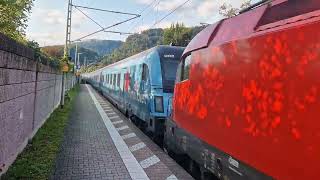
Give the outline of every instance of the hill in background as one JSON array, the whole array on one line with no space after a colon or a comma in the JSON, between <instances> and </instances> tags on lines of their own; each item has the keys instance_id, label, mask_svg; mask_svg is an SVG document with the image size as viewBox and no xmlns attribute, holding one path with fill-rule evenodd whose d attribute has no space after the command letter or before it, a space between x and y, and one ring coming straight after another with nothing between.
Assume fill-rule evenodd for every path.
<instances>
[{"instance_id":1,"label":"hill in background","mask_svg":"<svg viewBox=\"0 0 320 180\"><path fill-rule=\"evenodd\" d=\"M205 28L205 26L186 27L182 24L176 23L177 24L172 24L170 28L160 29L162 28L145 30L139 34L134 34L129 36L126 40L119 48L115 50L110 54L105 56L101 62L104 63L99 66L101 67L113 63L144 51L158 45L168 45L173 44L171 45L186 47L193 37L195 37L199 32Z\"/></svg>"},{"instance_id":2,"label":"hill in background","mask_svg":"<svg viewBox=\"0 0 320 180\"><path fill-rule=\"evenodd\" d=\"M141 32L143 33L130 35L126 40L119 48L114 50L111 54L105 56L102 61L103 64L106 65L113 63L131 56L135 54L139 53L147 49L149 49L155 46L162 44L163 40L163 36L164 30L159 28L160 29L151 29Z\"/></svg>"},{"instance_id":3,"label":"hill in background","mask_svg":"<svg viewBox=\"0 0 320 180\"><path fill-rule=\"evenodd\" d=\"M113 50L114 50L120 47L123 43L122 41L108 40L102 40L92 39L90 40L82 41L78 43L78 45L84 48L97 52L99 56L104 56L109 54L113 52Z\"/></svg>"},{"instance_id":4,"label":"hill in background","mask_svg":"<svg viewBox=\"0 0 320 180\"><path fill-rule=\"evenodd\" d=\"M108 65L144 51L158 45L168 45L183 46L183 47L187 46L190 41L202 30L207 26L186 27L183 23L177 23L171 25L171 27L163 29L160 28L156 29L149 29L142 32L138 34L133 34L127 37L126 41L118 48L116 49L110 54L105 55L100 62L86 67L82 67L80 71L83 73L91 72Z\"/></svg>"},{"instance_id":5,"label":"hill in background","mask_svg":"<svg viewBox=\"0 0 320 180\"><path fill-rule=\"evenodd\" d=\"M80 65L83 65L86 58L87 61L87 64L96 63L100 60L101 56L96 52L82 47L78 47L78 53L82 53L80 56ZM54 46L50 46L42 47L41 50L42 51L51 56L57 58L62 58L63 56L64 50L64 46L62 45L58 45ZM70 55L72 59L72 62L74 62L75 54L75 46L72 46L70 49Z\"/></svg>"},{"instance_id":6,"label":"hill in background","mask_svg":"<svg viewBox=\"0 0 320 180\"><path fill-rule=\"evenodd\" d=\"M80 56L80 65L84 65L85 58L87 60L87 64L90 64L99 62L103 56L106 56L110 54L116 49L120 47L123 43L122 41L106 40L101 40L91 39L93 40L89 40L83 41L78 43L78 53L82 53ZM60 58L63 56L64 46L62 45L57 45L53 46L50 46L42 47L41 50L46 53L53 57ZM74 61L75 55L75 46L74 43L70 49L70 55L72 59L72 61Z\"/></svg>"}]
</instances>

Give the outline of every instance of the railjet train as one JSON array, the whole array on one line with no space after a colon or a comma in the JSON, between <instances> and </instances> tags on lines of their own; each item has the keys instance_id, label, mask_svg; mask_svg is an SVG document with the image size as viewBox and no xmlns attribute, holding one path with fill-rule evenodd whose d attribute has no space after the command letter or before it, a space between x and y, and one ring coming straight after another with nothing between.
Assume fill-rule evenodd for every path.
<instances>
[{"instance_id":1,"label":"railjet train","mask_svg":"<svg viewBox=\"0 0 320 180\"><path fill-rule=\"evenodd\" d=\"M184 48L171 46L158 46L141 53L123 60L91 73L82 75L83 77L106 97L117 107L130 118L146 129L156 140L160 141L159 138L163 139L164 128L165 120L168 115L168 107L172 97L177 68L181 58Z\"/></svg>"},{"instance_id":2,"label":"railjet train","mask_svg":"<svg viewBox=\"0 0 320 180\"><path fill-rule=\"evenodd\" d=\"M320 179L320 40L320 0L275 0L264 3L259 3L235 17L223 20L206 28L195 37L185 50L178 70L174 93L172 117L168 118L164 141L166 149L180 155L189 156L191 172L199 171L204 179L214 174L221 179L253 180L270 179L289 180Z\"/></svg>"}]
</instances>

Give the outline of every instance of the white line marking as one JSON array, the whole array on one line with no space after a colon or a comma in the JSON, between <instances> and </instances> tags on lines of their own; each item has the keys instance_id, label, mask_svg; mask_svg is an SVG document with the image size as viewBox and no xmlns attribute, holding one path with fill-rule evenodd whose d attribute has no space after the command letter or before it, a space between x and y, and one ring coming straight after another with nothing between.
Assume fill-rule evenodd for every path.
<instances>
[{"instance_id":1,"label":"white line marking","mask_svg":"<svg viewBox=\"0 0 320 180\"><path fill-rule=\"evenodd\" d=\"M107 115L112 115L117 113L114 112L109 112L111 113L107 113Z\"/></svg>"},{"instance_id":2,"label":"white line marking","mask_svg":"<svg viewBox=\"0 0 320 180\"><path fill-rule=\"evenodd\" d=\"M115 129L117 129L117 131L119 131L124 130L130 128L127 126L123 126Z\"/></svg>"},{"instance_id":3,"label":"white line marking","mask_svg":"<svg viewBox=\"0 0 320 180\"><path fill-rule=\"evenodd\" d=\"M141 167L145 169L161 161L160 160L156 155L154 155L140 162L140 165L143 166Z\"/></svg>"},{"instance_id":4,"label":"white line marking","mask_svg":"<svg viewBox=\"0 0 320 180\"><path fill-rule=\"evenodd\" d=\"M178 180L178 178L174 175L172 173L172 175L166 178L166 180Z\"/></svg>"},{"instance_id":5,"label":"white line marking","mask_svg":"<svg viewBox=\"0 0 320 180\"><path fill-rule=\"evenodd\" d=\"M113 117L109 117L109 119L113 119L120 118L119 116L111 116Z\"/></svg>"},{"instance_id":6,"label":"white line marking","mask_svg":"<svg viewBox=\"0 0 320 180\"><path fill-rule=\"evenodd\" d=\"M107 104L103 104L101 103L99 104L103 107L109 107L109 108L111 107Z\"/></svg>"},{"instance_id":7,"label":"white line marking","mask_svg":"<svg viewBox=\"0 0 320 180\"><path fill-rule=\"evenodd\" d=\"M147 146L142 142L139 143L134 145L130 147L129 148L131 152L133 152L141 149Z\"/></svg>"},{"instance_id":8,"label":"white line marking","mask_svg":"<svg viewBox=\"0 0 320 180\"><path fill-rule=\"evenodd\" d=\"M134 133L128 133L130 134L123 135L122 138L123 140L128 139L134 137L136 137L136 134Z\"/></svg>"},{"instance_id":9,"label":"white line marking","mask_svg":"<svg viewBox=\"0 0 320 180\"><path fill-rule=\"evenodd\" d=\"M126 167L132 179L135 180L139 179L140 180L149 180L148 176L130 151L128 147L120 135L112 124L106 113L104 112L102 108L97 101L89 86L87 84L86 86L88 89L90 95L106 127L116 147Z\"/></svg>"},{"instance_id":10,"label":"white line marking","mask_svg":"<svg viewBox=\"0 0 320 180\"><path fill-rule=\"evenodd\" d=\"M118 124L123 123L123 120L118 120L120 121L116 121L112 122L114 125ZM110 118L109 119L110 121Z\"/></svg>"}]
</instances>

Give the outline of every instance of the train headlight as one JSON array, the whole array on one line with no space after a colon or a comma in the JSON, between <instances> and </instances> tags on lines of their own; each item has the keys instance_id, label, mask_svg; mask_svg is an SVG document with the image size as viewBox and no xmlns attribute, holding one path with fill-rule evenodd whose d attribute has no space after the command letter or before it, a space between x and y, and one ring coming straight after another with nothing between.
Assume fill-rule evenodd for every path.
<instances>
[{"instance_id":1,"label":"train headlight","mask_svg":"<svg viewBox=\"0 0 320 180\"><path fill-rule=\"evenodd\" d=\"M161 113L165 112L164 111L163 98L162 96L161 96L154 96L155 111Z\"/></svg>"}]
</instances>

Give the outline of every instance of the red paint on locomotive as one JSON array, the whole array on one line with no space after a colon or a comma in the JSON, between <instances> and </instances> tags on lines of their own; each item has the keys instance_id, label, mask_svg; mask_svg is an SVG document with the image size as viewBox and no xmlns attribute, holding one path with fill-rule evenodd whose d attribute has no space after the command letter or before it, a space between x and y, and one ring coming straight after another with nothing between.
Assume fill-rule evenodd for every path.
<instances>
[{"instance_id":1,"label":"red paint on locomotive","mask_svg":"<svg viewBox=\"0 0 320 180\"><path fill-rule=\"evenodd\" d=\"M197 49L195 45L191 48L187 48L186 55L192 48L192 58L190 72L190 79L176 83L173 106L173 118L179 126L211 145L225 152L274 178L284 180L317 179L319 175L320 149L320 123L317 119L320 115L320 96L319 92L320 84L320 19L316 17L314 21L306 23L301 22L296 26L291 24L291 27L278 27L276 31L272 29L256 32L250 29L257 21L248 22L247 18L251 19L255 16L261 17L265 9L258 10L247 13L221 23L221 28L216 34L208 48ZM198 41L206 41L203 34ZM235 34L231 29L239 29ZM214 30L205 32L211 34ZM192 43L203 45L205 43Z\"/></svg>"}]
</instances>

